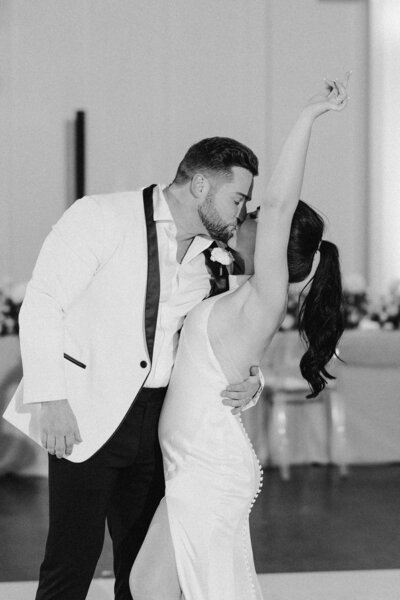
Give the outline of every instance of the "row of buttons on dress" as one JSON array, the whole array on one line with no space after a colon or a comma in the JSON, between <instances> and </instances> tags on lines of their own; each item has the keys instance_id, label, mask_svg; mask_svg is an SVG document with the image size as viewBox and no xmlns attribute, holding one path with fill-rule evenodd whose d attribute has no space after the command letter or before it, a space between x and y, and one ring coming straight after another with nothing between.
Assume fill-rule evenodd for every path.
<instances>
[{"instance_id":1,"label":"row of buttons on dress","mask_svg":"<svg viewBox=\"0 0 400 600\"><path fill-rule=\"evenodd\" d=\"M263 469L261 464L255 452L253 445L243 424L241 417L239 415L238 420L252 451L256 459L258 465L259 471L259 486L257 491L250 504L249 513L250 514L252 506L253 506L262 489L263 483Z\"/></svg>"},{"instance_id":2,"label":"row of buttons on dress","mask_svg":"<svg viewBox=\"0 0 400 600\"><path fill-rule=\"evenodd\" d=\"M246 568L249 578L252 590L252 597L256 600L256 593L255 586L252 575L252 570L249 563L247 547L246 542L247 538L248 526L248 515L243 524L242 533L242 545ZM249 506L248 513L250 515L252 508L256 501L256 500L260 493L263 485L263 469L261 464L256 454L252 443L244 426L242 421L241 416L238 416L238 420L257 462L259 470L259 484L258 489Z\"/></svg>"}]
</instances>

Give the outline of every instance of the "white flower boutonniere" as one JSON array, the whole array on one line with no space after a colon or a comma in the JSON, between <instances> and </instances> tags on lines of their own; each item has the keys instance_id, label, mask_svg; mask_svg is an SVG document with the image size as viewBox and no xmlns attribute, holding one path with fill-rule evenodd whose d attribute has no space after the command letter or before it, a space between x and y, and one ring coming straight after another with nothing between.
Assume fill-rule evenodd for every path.
<instances>
[{"instance_id":1,"label":"white flower boutonniere","mask_svg":"<svg viewBox=\"0 0 400 600\"><path fill-rule=\"evenodd\" d=\"M212 250L210 255L210 259L215 262L218 262L223 265L227 266L233 263L233 258L232 254L228 251L220 247L217 247Z\"/></svg>"}]
</instances>

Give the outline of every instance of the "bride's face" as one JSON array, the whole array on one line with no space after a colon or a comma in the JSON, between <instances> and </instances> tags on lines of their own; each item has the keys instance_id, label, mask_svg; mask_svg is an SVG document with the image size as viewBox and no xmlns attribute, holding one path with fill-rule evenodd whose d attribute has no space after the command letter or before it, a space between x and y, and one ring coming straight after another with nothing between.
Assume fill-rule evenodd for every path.
<instances>
[{"instance_id":1,"label":"bride's face","mask_svg":"<svg viewBox=\"0 0 400 600\"><path fill-rule=\"evenodd\" d=\"M249 275L254 274L254 257L256 237L257 227L257 220L247 215L246 220L238 228L233 237L229 241L227 245L238 251L245 263L245 273ZM293 293L299 293L314 275L319 263L320 257L320 253L316 252L314 256L311 271L303 281L296 283L290 283L290 288Z\"/></svg>"}]
</instances>

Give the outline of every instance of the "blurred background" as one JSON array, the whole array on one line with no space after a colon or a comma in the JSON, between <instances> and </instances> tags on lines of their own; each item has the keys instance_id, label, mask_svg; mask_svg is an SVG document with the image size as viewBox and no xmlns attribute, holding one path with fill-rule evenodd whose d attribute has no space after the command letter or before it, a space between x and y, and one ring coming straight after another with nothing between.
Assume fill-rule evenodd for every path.
<instances>
[{"instance_id":1,"label":"blurred background","mask_svg":"<svg viewBox=\"0 0 400 600\"><path fill-rule=\"evenodd\" d=\"M396 0L61 0L0 0L0 325L0 409L5 406L21 373L15 318L38 253L50 228L75 199L75 121L77 111L85 111L85 191L89 194L134 189L156 182L170 183L186 148L201 138L216 135L234 137L252 148L260 159L260 176L256 179L252 205L259 203L286 135L306 99L323 88L323 77L340 78L351 68L350 105L340 118L332 114L316 124L309 152L302 198L322 211L328 222L327 234L340 248L345 285L347 330L340 351L347 364L336 364L337 382L318 402L308 404L293 364L297 346L293 336L295 303L276 344L262 364L268 383L258 407L246 422L268 475L253 527L257 568L263 573L389 569L396 569L400 547L395 499L400 491L398 463L400 459L399 409L400 317L400 169L400 107L400 2ZM8 541L0 551L0 581L35 579L46 531L46 456L2 423L0 432L0 532ZM22 567L15 568L16 529L26 533L28 526L34 544ZM110 551L106 548L97 575L111 575ZM9 500L21 510L10 525ZM365 518L360 524L355 518L356 506ZM30 522L25 519L27 507L34 507ZM390 494L379 501L378 488ZM360 510L360 498L367 504Z\"/></svg>"}]
</instances>

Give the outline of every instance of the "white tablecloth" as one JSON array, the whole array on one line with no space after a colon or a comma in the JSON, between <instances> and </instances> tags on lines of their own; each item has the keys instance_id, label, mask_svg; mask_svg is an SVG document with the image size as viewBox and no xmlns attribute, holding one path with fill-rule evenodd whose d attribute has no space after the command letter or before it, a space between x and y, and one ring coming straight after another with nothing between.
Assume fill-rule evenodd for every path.
<instances>
[{"instance_id":1,"label":"white tablecloth","mask_svg":"<svg viewBox=\"0 0 400 600\"><path fill-rule=\"evenodd\" d=\"M342 394L345 400L348 463L374 463L400 461L400 332L370 331L345 331L340 346L341 357L347 364L337 363L336 369L338 393ZM296 463L314 462L325 463L329 461L326 407L321 402L303 405L292 405L288 407L288 426L291 462ZM15 430L2 419L0 425L0 474L11 470L28 473L45 474L47 461L46 453ZM1 414L21 376L21 368L18 339L14 336L0 338L0 410ZM270 409L266 392L256 407L243 413L243 419L258 454L263 464L274 463L274 448L268 447L268 429L270 425ZM261 366L266 375L271 359L267 353ZM289 344L293 343L293 334L283 333Z\"/></svg>"},{"instance_id":2,"label":"white tablecloth","mask_svg":"<svg viewBox=\"0 0 400 600\"><path fill-rule=\"evenodd\" d=\"M337 392L343 396L345 403L346 421L347 455L348 463L375 463L400 461L400 331L369 331L353 330L345 332L340 344L340 356L347 364L337 362L334 371L337 376ZM290 448L290 459L293 464L308 462L329 463L327 418L325 405L321 403L288 406L288 425ZM263 464L274 463L274 447L268 444L269 413L270 409L266 392L256 408L245 413L243 419L258 454ZM274 361L267 353L261 366L266 375L268 372L268 364ZM281 333L278 336L287 336L288 344L293 343L293 334Z\"/></svg>"},{"instance_id":3,"label":"white tablecloth","mask_svg":"<svg viewBox=\"0 0 400 600\"><path fill-rule=\"evenodd\" d=\"M34 475L45 475L47 471L47 456L46 452L3 419L0 418L0 476L9 473L16 473ZM19 346L19 340L17 336L5 336L0 338L0 415L2 415L22 376L22 369Z\"/></svg>"}]
</instances>

